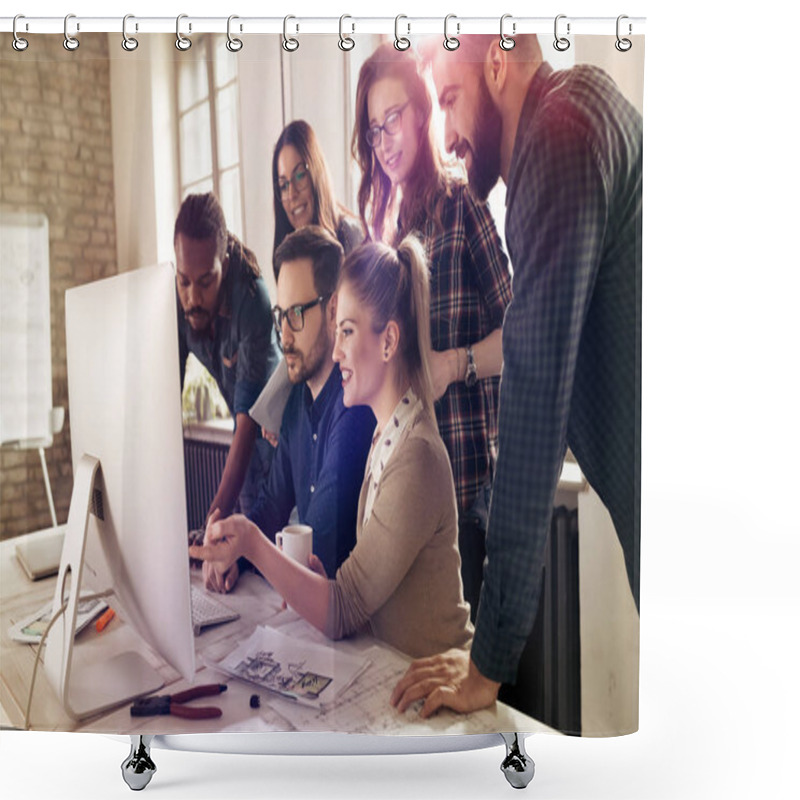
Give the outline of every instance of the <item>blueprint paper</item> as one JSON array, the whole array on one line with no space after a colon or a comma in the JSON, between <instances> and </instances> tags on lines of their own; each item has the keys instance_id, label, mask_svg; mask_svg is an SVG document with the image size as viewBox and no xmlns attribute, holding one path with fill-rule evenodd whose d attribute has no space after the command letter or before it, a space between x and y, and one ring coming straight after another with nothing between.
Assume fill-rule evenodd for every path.
<instances>
[{"instance_id":1,"label":"blueprint paper","mask_svg":"<svg viewBox=\"0 0 800 800\"><path fill-rule=\"evenodd\" d=\"M301 641L264 626L256 627L252 635L215 666L228 675L248 681L291 701L323 709L330 708L370 664L369 660L345 654L332 648Z\"/></svg>"}]
</instances>

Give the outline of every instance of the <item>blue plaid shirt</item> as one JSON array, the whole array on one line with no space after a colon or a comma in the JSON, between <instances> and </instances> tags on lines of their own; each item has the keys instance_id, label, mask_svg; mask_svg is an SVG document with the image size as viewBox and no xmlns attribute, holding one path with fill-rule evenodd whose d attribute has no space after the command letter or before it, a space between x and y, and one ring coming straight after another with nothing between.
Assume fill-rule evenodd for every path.
<instances>
[{"instance_id":1,"label":"blue plaid shirt","mask_svg":"<svg viewBox=\"0 0 800 800\"><path fill-rule=\"evenodd\" d=\"M519 658L535 619L540 594L544 549L550 526L553 499L566 448L569 444L588 480L610 511L622 547L635 602L639 601L639 519L642 166L642 118L603 71L586 65L557 73L544 63L533 77L520 118L508 176L506 234L514 270L513 299L505 317L503 332L504 365L499 405L499 453L487 535L487 564L471 657L483 675L499 682L515 683Z\"/></svg>"}]
</instances>

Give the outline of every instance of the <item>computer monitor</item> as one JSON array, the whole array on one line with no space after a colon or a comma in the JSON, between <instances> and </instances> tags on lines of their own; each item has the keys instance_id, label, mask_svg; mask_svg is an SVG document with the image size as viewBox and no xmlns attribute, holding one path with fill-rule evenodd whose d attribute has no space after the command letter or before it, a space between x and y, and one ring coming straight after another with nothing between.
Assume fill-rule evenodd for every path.
<instances>
[{"instance_id":1,"label":"computer monitor","mask_svg":"<svg viewBox=\"0 0 800 800\"><path fill-rule=\"evenodd\" d=\"M191 681L195 670L187 539L180 381L174 274L170 265L158 265L129 272L68 290L65 299L69 407L74 485L53 609L60 609L68 592L70 599L66 613L53 627L46 647L45 670L69 715L80 719L160 688L164 681L142 656L133 650L106 658L73 646L77 589L96 591L112 588L116 597L109 601L150 645L185 678Z\"/></svg>"}]
</instances>

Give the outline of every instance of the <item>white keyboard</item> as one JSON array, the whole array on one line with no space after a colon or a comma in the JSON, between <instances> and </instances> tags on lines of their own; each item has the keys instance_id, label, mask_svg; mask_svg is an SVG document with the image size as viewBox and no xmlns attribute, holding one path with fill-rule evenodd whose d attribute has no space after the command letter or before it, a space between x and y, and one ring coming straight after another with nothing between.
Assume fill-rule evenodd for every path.
<instances>
[{"instance_id":1,"label":"white keyboard","mask_svg":"<svg viewBox=\"0 0 800 800\"><path fill-rule=\"evenodd\" d=\"M197 586L191 585L192 622L195 636L199 635L203 628L237 619L240 615L220 601Z\"/></svg>"}]
</instances>

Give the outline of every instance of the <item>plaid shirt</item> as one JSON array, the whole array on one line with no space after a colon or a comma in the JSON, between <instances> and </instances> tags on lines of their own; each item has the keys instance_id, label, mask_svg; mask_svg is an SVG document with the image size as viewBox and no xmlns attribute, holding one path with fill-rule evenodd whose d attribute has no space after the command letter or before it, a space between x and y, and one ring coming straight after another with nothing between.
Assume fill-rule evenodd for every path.
<instances>
[{"instance_id":1,"label":"plaid shirt","mask_svg":"<svg viewBox=\"0 0 800 800\"><path fill-rule=\"evenodd\" d=\"M487 205L476 200L465 185L454 185L444 208L441 231L437 232L431 220L422 232L430 268L431 322L432 350L437 351L467 347L480 341L502 325L505 311L511 300L511 275L506 255ZM451 384L435 405L437 424L452 464L459 514L468 511L483 486L491 481L494 464L493 452L496 448L499 377L480 379L471 389L461 379Z\"/></svg>"},{"instance_id":2,"label":"plaid shirt","mask_svg":"<svg viewBox=\"0 0 800 800\"><path fill-rule=\"evenodd\" d=\"M506 315L503 332L504 365L499 416L499 454L489 518L486 571L471 657L482 674L498 682L515 682L519 658L536 616L541 584L543 553L550 525L554 495L566 447L570 446L587 478L609 510L624 553L630 584L638 608L639 590L639 519L642 167L642 119L603 71L584 65L557 73L544 63L533 77L520 118L508 176L506 233L510 254L515 266L513 300Z\"/></svg>"}]
</instances>

